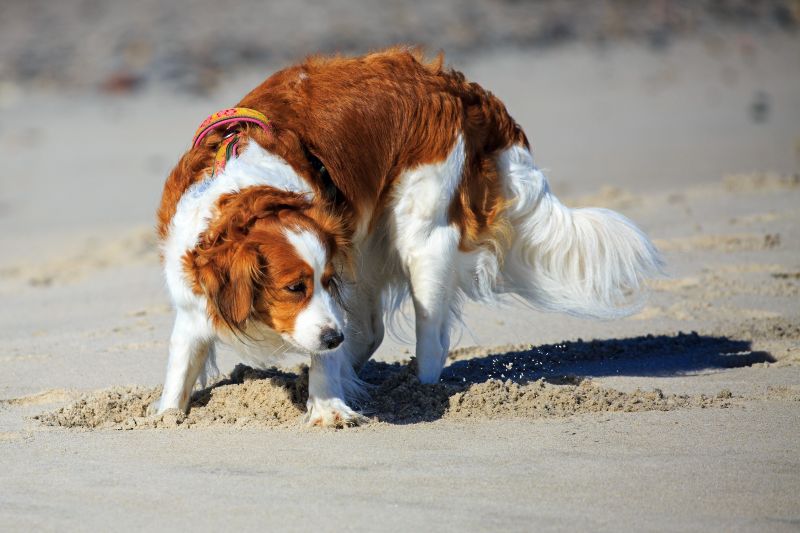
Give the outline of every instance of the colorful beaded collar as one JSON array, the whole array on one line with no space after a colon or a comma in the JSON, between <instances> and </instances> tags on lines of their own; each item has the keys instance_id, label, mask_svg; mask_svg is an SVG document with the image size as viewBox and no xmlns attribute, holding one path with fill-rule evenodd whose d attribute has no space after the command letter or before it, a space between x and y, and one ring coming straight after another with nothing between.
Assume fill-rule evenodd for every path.
<instances>
[{"instance_id":1,"label":"colorful beaded collar","mask_svg":"<svg viewBox=\"0 0 800 533\"><path fill-rule=\"evenodd\" d=\"M206 135L221 128L225 128L225 134L217 149L215 156L211 174L212 177L223 171L228 160L232 157L238 155L239 135L240 131L238 126L243 123L252 123L267 131L270 129L269 121L265 115L253 109L236 107L217 111L204 120L197 129L193 139L192 146L197 147Z\"/></svg>"}]
</instances>

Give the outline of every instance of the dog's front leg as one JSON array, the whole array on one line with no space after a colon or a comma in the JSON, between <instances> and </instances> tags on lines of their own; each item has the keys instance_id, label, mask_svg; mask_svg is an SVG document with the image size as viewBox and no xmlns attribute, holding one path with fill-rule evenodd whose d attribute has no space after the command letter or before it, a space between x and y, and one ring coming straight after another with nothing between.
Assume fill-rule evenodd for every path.
<instances>
[{"instance_id":1,"label":"dog's front leg","mask_svg":"<svg viewBox=\"0 0 800 533\"><path fill-rule=\"evenodd\" d=\"M349 390L358 385L357 378L344 351L340 348L331 352L312 355L309 373L309 392L306 421L310 425L326 427L340 427L357 425L367 421L368 419L350 408L345 402L345 385Z\"/></svg>"},{"instance_id":2,"label":"dog's front leg","mask_svg":"<svg viewBox=\"0 0 800 533\"><path fill-rule=\"evenodd\" d=\"M176 408L186 412L188 408L192 390L205 364L209 354L209 350L213 348L214 336L208 320L204 313L194 310L178 309L170 341L168 366L162 394L160 399L150 406L149 413L154 414L159 414L169 409Z\"/></svg>"}]
</instances>

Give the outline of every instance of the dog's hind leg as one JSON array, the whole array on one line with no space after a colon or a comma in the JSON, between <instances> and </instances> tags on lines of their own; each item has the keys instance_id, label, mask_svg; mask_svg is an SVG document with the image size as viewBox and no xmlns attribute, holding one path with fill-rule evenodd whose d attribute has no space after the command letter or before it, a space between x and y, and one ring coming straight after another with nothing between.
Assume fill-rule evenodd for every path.
<instances>
[{"instance_id":1,"label":"dog's hind leg","mask_svg":"<svg viewBox=\"0 0 800 533\"><path fill-rule=\"evenodd\" d=\"M448 211L453 197L462 178L465 156L463 139L459 136L445 161L418 166L404 173L396 190L393 221L396 229L395 244L410 285L415 314L417 373L422 383L435 383L439 378L448 353L450 321L457 296L456 291L458 276L456 265L460 235L459 228L448 220Z\"/></svg>"},{"instance_id":2,"label":"dog's hind leg","mask_svg":"<svg viewBox=\"0 0 800 533\"><path fill-rule=\"evenodd\" d=\"M428 239L418 247L416 252L409 262L409 273L415 317L417 374L422 383L437 383L444 366L449 348L450 321L455 290L456 275L452 266L457 252L458 232L455 228L446 227L432 233Z\"/></svg>"}]
</instances>

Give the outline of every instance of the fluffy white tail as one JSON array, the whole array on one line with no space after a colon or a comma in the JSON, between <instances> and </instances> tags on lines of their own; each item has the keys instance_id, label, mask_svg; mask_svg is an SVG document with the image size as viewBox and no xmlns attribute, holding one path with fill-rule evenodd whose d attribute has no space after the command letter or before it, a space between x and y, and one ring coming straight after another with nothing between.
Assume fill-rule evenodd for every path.
<instances>
[{"instance_id":1,"label":"fluffy white tail","mask_svg":"<svg viewBox=\"0 0 800 533\"><path fill-rule=\"evenodd\" d=\"M637 294L644 279L660 273L662 264L659 254L647 236L625 217L613 211L595 208L571 209L563 205L550 191L545 175L535 167L530 152L523 147L514 146L504 151L498 159L498 171L503 178L509 205L507 215L515 234L512 246L506 255L502 269L502 290L519 294L535 305L551 310L586 316L608 318L628 314L638 308Z\"/></svg>"}]
</instances>

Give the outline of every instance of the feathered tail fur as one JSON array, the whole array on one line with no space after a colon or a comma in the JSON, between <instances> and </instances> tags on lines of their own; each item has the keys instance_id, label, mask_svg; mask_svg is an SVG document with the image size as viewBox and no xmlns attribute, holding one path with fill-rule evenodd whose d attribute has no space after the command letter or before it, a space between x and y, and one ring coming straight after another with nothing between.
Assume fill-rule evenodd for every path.
<instances>
[{"instance_id":1,"label":"feathered tail fur","mask_svg":"<svg viewBox=\"0 0 800 533\"><path fill-rule=\"evenodd\" d=\"M628 314L638 308L636 296L644 279L661 273L662 262L658 252L647 236L625 217L611 210L595 208L571 209L563 205L551 192L544 174L535 167L530 151L520 146L513 146L502 153L497 161L499 174L504 177L505 195L510 201L506 214L515 234L511 248L507 251L502 268L501 290L517 293L533 304L546 309L591 317L610 318Z\"/></svg>"}]
</instances>

